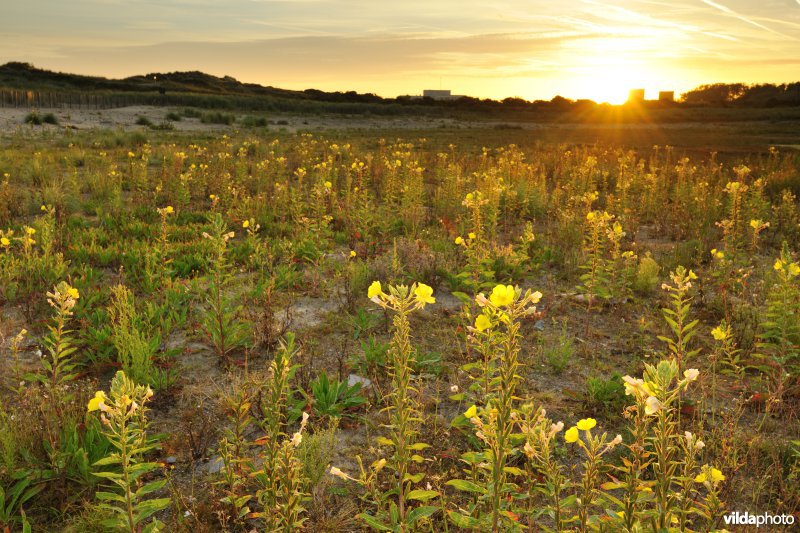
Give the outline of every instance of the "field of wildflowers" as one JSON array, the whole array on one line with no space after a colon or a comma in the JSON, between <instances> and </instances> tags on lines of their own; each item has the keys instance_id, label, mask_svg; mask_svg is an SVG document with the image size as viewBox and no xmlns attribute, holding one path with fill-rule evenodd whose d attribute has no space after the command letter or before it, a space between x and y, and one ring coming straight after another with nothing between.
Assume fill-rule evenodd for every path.
<instances>
[{"instance_id":1,"label":"field of wildflowers","mask_svg":"<svg viewBox=\"0 0 800 533\"><path fill-rule=\"evenodd\" d=\"M91 133L32 140L8 138L0 148L0 531L723 531L727 512L800 513L800 421L800 157L773 149L737 160L686 156L666 146L644 151L600 146L446 144L422 139L380 139L352 132L349 139L308 134L162 134L151 141L124 135L112 144Z\"/></svg>"}]
</instances>

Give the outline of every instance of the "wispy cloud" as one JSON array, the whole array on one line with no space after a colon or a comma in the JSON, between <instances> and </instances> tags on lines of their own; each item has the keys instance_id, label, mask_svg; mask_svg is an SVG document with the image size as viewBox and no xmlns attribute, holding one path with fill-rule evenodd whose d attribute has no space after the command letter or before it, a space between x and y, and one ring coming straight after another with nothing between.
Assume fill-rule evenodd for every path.
<instances>
[{"instance_id":1,"label":"wispy cloud","mask_svg":"<svg viewBox=\"0 0 800 533\"><path fill-rule=\"evenodd\" d=\"M789 36L772 29L725 6L709 0L700 0L705 4L741 21L766 31L784 37L793 38Z\"/></svg>"}]
</instances>

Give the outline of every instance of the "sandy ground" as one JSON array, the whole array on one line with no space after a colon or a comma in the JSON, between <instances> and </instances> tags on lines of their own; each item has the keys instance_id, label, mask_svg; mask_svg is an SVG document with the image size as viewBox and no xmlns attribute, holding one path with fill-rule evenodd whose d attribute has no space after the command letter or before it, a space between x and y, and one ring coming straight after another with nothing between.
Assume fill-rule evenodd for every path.
<instances>
[{"instance_id":1,"label":"sandy ground","mask_svg":"<svg viewBox=\"0 0 800 533\"><path fill-rule=\"evenodd\" d=\"M36 110L42 116L51 112L58 118L59 126L45 124L38 126L25 124L25 118L32 110L28 108L0 108L0 133L6 134L18 132L44 132L67 128L74 130L109 129L136 130L144 127L136 124L140 117L146 118L155 125L170 122L177 131L189 132L204 131L221 131L239 129L243 127L239 122L247 116L263 117L263 114L234 113L238 122L231 125L209 124L203 123L197 118L184 118L179 121L172 122L165 119L166 114L173 109L149 106L130 106L121 108L105 109L68 109L58 108L52 109L42 108ZM423 117L373 117L268 115L269 128L291 131L315 129L424 128L459 125L466 126L471 124L451 119L434 119ZM480 123L485 127L488 123Z\"/></svg>"},{"instance_id":2,"label":"sandy ground","mask_svg":"<svg viewBox=\"0 0 800 533\"><path fill-rule=\"evenodd\" d=\"M202 123L199 119L183 117L180 121L166 121L166 115L171 111L181 112L182 108L143 106L131 106L111 109L38 109L40 116L53 112L60 124L35 126L24 123L30 108L0 108L0 137L26 137L49 136L65 131L84 132L104 130L154 131L136 123L142 116L155 126L169 123L177 133L233 133L239 131L263 131L264 127L253 129L243 125L245 117L267 118L269 131L291 133L311 131L430 131L451 132L456 129L480 143L487 134L493 138L504 138L506 144L534 141L583 144L612 143L634 147L671 146L697 152L740 153L762 152L772 145L785 150L800 150L800 122L787 121L779 124L766 121L704 122L591 124L558 122L518 122L507 120L462 120L451 118L344 115L293 115L235 112L236 123L229 125Z\"/></svg>"}]
</instances>

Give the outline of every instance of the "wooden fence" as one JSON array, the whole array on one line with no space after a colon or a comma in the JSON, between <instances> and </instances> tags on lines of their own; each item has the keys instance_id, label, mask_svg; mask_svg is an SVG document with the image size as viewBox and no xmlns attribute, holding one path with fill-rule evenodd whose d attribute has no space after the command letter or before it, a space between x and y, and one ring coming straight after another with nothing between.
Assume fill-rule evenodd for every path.
<instances>
[{"instance_id":1,"label":"wooden fence","mask_svg":"<svg viewBox=\"0 0 800 533\"><path fill-rule=\"evenodd\" d=\"M132 105L157 104L160 95L120 94L104 94L75 92L43 91L35 91L8 89L0 89L0 107L25 108L55 108L78 109L104 109L128 106Z\"/></svg>"}]
</instances>

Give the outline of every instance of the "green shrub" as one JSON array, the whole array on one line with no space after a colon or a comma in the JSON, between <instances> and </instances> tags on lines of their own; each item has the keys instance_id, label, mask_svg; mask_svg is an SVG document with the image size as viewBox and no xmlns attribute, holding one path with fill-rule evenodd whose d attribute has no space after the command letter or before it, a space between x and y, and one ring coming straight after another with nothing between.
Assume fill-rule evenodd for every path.
<instances>
[{"instance_id":1,"label":"green shrub","mask_svg":"<svg viewBox=\"0 0 800 533\"><path fill-rule=\"evenodd\" d=\"M659 275L661 268L655 260L651 256L648 252L640 259L634 282L634 290L638 293L644 295L652 294L658 288L660 279Z\"/></svg>"},{"instance_id":2,"label":"green shrub","mask_svg":"<svg viewBox=\"0 0 800 533\"><path fill-rule=\"evenodd\" d=\"M203 113L200 117L201 123L214 124L232 125L235 121L235 116L231 114L219 112L209 112L207 113Z\"/></svg>"}]
</instances>

